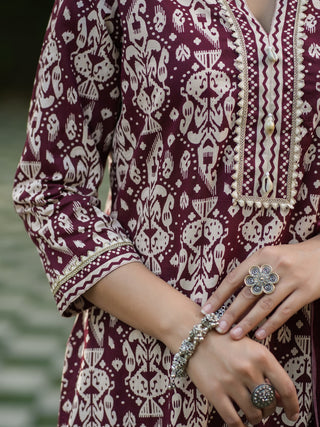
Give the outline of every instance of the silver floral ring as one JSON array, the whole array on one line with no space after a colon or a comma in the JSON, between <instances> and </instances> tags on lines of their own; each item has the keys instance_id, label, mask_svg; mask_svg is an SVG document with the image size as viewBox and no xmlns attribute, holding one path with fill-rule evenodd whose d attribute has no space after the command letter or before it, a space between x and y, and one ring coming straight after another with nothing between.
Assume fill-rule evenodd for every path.
<instances>
[{"instance_id":1,"label":"silver floral ring","mask_svg":"<svg viewBox=\"0 0 320 427\"><path fill-rule=\"evenodd\" d=\"M251 395L251 400L254 406L258 408L258 409L262 409L268 406L274 401L275 397L275 393L274 388L272 385L268 384L261 384L257 386L256 386Z\"/></svg>"},{"instance_id":2,"label":"silver floral ring","mask_svg":"<svg viewBox=\"0 0 320 427\"><path fill-rule=\"evenodd\" d=\"M280 278L278 274L272 271L272 267L266 264L261 266L252 266L249 270L249 274L245 277L244 281L245 285L249 287L253 295L257 296L263 294L261 293L269 294L273 293L275 289L275 284L277 284Z\"/></svg>"}]
</instances>

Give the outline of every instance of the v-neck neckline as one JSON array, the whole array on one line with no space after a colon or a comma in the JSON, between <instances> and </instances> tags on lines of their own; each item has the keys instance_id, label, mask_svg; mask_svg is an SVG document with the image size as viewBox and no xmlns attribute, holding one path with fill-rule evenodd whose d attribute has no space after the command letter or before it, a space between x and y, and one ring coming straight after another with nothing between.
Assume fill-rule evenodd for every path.
<instances>
[{"instance_id":1,"label":"v-neck neckline","mask_svg":"<svg viewBox=\"0 0 320 427\"><path fill-rule=\"evenodd\" d=\"M236 51L238 55L236 59L239 72L239 108L237 116L234 141L236 145L234 151L236 152L232 188L233 202L242 206L271 208L292 209L296 200L297 173L299 157L297 155L303 135L298 132L299 123L303 112L300 86L304 78L304 67L299 55L303 46L305 34L303 30L306 17L305 11L308 0L277 0L269 34L265 31L259 22L252 14L244 0L220 0L224 5L227 18L230 18L230 29L234 35ZM270 116L273 123L275 134L271 135L267 134L267 121ZM282 131L293 117L289 132ZM290 81L290 93L287 92L287 81Z\"/></svg>"},{"instance_id":2,"label":"v-neck neckline","mask_svg":"<svg viewBox=\"0 0 320 427\"><path fill-rule=\"evenodd\" d=\"M253 21L258 25L261 30L268 38L270 34L272 34L273 29L276 16L277 16L279 0L275 0L274 11L273 9L272 18L269 26L270 27L266 29L258 18L253 12L250 7L247 1L248 0L242 0L244 1L244 5L248 13Z\"/></svg>"}]
</instances>

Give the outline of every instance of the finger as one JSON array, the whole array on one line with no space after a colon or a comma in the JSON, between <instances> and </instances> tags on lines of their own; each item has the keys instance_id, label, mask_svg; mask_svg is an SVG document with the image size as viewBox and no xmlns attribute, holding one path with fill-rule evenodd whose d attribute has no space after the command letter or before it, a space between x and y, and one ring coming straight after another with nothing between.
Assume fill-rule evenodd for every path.
<instances>
[{"instance_id":1,"label":"finger","mask_svg":"<svg viewBox=\"0 0 320 427\"><path fill-rule=\"evenodd\" d=\"M277 308L274 312L259 328L255 333L255 337L260 340L265 339L269 335L278 329L294 314L301 308L302 303L304 300L304 293L296 291L286 298ZM303 305L307 304L307 301L303 304Z\"/></svg>"},{"instance_id":2,"label":"finger","mask_svg":"<svg viewBox=\"0 0 320 427\"><path fill-rule=\"evenodd\" d=\"M269 380L264 378L264 376L256 375L255 374L255 379L254 383L251 379L251 383L248 388L251 392L250 393L249 399L251 407L260 412L261 419L263 419L269 416L275 411L277 404L276 398L274 398L272 402L266 407L262 408L258 408L254 405L252 400L253 392L259 386L266 383L271 385ZM248 418L248 422L249 421L253 424L255 424L252 420ZM260 380L259 382L259 378L260 376Z\"/></svg>"},{"instance_id":3,"label":"finger","mask_svg":"<svg viewBox=\"0 0 320 427\"><path fill-rule=\"evenodd\" d=\"M266 382L263 375L255 374L246 376L246 386L248 387L242 390L237 390L236 396L232 396L234 400L243 411L247 419L251 424L255 425L260 423L265 416L263 410L257 407L253 403L252 398L252 394L253 390L255 390L257 386ZM274 404L273 411L271 405L269 409L271 415L275 408Z\"/></svg>"},{"instance_id":4,"label":"finger","mask_svg":"<svg viewBox=\"0 0 320 427\"><path fill-rule=\"evenodd\" d=\"M265 364L266 368L265 376L269 379L270 383L274 386L280 398L281 406L283 406L285 413L289 420L294 421L298 420L299 414L299 404L297 394L294 385L288 375L279 364L274 357L274 362L270 365Z\"/></svg>"},{"instance_id":5,"label":"finger","mask_svg":"<svg viewBox=\"0 0 320 427\"><path fill-rule=\"evenodd\" d=\"M248 270L250 265L252 265L252 261L250 257L238 266L228 274L223 280L220 285L217 289L207 301L204 305L201 310L203 314L207 314L211 313L215 311L223 305L227 299L237 291L243 284L244 277L248 274Z\"/></svg>"},{"instance_id":6,"label":"finger","mask_svg":"<svg viewBox=\"0 0 320 427\"><path fill-rule=\"evenodd\" d=\"M233 404L228 396L222 393L214 393L216 397L218 394L219 398L215 401L211 402L216 410L228 426L239 427L245 427L245 426L241 420Z\"/></svg>"},{"instance_id":7,"label":"finger","mask_svg":"<svg viewBox=\"0 0 320 427\"><path fill-rule=\"evenodd\" d=\"M231 396L233 400L241 409L250 423L254 425L259 424L263 418L263 414L262 410L254 406L251 399L251 392L246 388L241 389L243 390L238 390ZM249 390L253 390L256 387L252 386Z\"/></svg>"},{"instance_id":8,"label":"finger","mask_svg":"<svg viewBox=\"0 0 320 427\"><path fill-rule=\"evenodd\" d=\"M250 331L256 327L286 296L286 291L279 292L269 295L264 295L259 297L252 294L249 288L245 287L239 294L221 318L219 325L216 329L220 334L226 332L242 317L239 323L231 329L230 334L233 339L241 339Z\"/></svg>"},{"instance_id":9,"label":"finger","mask_svg":"<svg viewBox=\"0 0 320 427\"><path fill-rule=\"evenodd\" d=\"M267 383L270 384L269 380L265 378L263 370L257 370L252 367L249 372L245 366L245 369L242 373L242 380L243 378L242 386L238 386L236 387L234 383L231 389L230 396L232 399L244 413L247 419L251 424L255 425L260 423L262 419L270 415L275 411L277 405L276 396L272 403L265 408L260 408L254 405L252 398L253 392L259 385Z\"/></svg>"},{"instance_id":10,"label":"finger","mask_svg":"<svg viewBox=\"0 0 320 427\"><path fill-rule=\"evenodd\" d=\"M223 315L220 320L219 325L216 329L218 333L226 333L241 317L245 319L247 317L243 315L250 309L252 310L254 305L256 304L259 297L253 295L249 288L245 287L238 295L237 297ZM245 333L241 333L241 337L245 335ZM232 338L237 339L235 336Z\"/></svg>"},{"instance_id":11,"label":"finger","mask_svg":"<svg viewBox=\"0 0 320 427\"><path fill-rule=\"evenodd\" d=\"M234 339L240 339L262 322L269 314L279 306L285 305L285 313L278 312L275 322L271 321L270 326L276 327L274 331L284 323L279 323L283 317L286 320L299 309L298 304L291 305L291 298L288 305L287 299L290 297L289 292L291 292L290 287L283 283L272 294L264 295L260 298L247 314L243 317L241 321L231 329L230 336ZM268 336L264 334L265 324L263 324L257 337L258 339L262 339ZM237 299L240 299L240 293L238 297L227 311L231 311L233 305ZM269 318L271 319L274 314Z\"/></svg>"},{"instance_id":12,"label":"finger","mask_svg":"<svg viewBox=\"0 0 320 427\"><path fill-rule=\"evenodd\" d=\"M278 392L276 391L278 390L275 390L276 406L282 408L283 408L283 404L281 400L281 398Z\"/></svg>"},{"instance_id":13,"label":"finger","mask_svg":"<svg viewBox=\"0 0 320 427\"><path fill-rule=\"evenodd\" d=\"M268 417L274 413L276 409L277 405L277 403L275 399L270 405L262 409L262 414L263 419L267 418Z\"/></svg>"},{"instance_id":14,"label":"finger","mask_svg":"<svg viewBox=\"0 0 320 427\"><path fill-rule=\"evenodd\" d=\"M278 403L278 396L279 396L276 390L275 391L275 397L272 403L266 407L262 409L263 417L264 418L266 418L273 414L275 411L277 406L279 406ZM266 377L265 382L266 383L271 385L269 380Z\"/></svg>"}]
</instances>

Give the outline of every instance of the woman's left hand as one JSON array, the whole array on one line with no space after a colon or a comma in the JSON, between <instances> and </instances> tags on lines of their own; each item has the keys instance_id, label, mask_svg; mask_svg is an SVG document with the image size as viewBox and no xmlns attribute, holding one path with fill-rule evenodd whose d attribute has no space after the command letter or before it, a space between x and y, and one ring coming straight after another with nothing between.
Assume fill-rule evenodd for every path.
<instances>
[{"instance_id":1,"label":"woman's left hand","mask_svg":"<svg viewBox=\"0 0 320 427\"><path fill-rule=\"evenodd\" d=\"M301 243L276 246L268 246L258 251L248 258L226 276L218 288L208 300L202 309L202 313L210 313L215 311L224 304L227 299L243 286L243 288L222 317L217 331L224 334L232 327L230 334L233 339L240 339L260 324L255 334L256 339L263 339L279 328L295 313L305 305L320 298L320 235ZM257 296L253 295L249 287L243 285L244 279L248 272L249 268L255 265L260 266L265 264L270 265L273 271L279 275L279 280L273 293ZM272 312L271 316L265 319Z\"/></svg>"}]
</instances>

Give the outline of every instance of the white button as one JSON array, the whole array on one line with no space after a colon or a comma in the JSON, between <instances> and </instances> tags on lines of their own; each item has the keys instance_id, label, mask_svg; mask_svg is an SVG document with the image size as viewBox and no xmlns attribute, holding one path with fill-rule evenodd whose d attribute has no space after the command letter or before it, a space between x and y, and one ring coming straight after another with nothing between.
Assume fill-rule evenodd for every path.
<instances>
[{"instance_id":1,"label":"white button","mask_svg":"<svg viewBox=\"0 0 320 427\"><path fill-rule=\"evenodd\" d=\"M274 48L272 46L268 46L266 49L268 60L273 63L275 63L278 59L278 57L276 53Z\"/></svg>"},{"instance_id":2,"label":"white button","mask_svg":"<svg viewBox=\"0 0 320 427\"><path fill-rule=\"evenodd\" d=\"M270 113L269 113L266 119L264 127L265 131L265 133L269 136L271 136L273 133L275 129L275 123L273 115Z\"/></svg>"}]
</instances>

